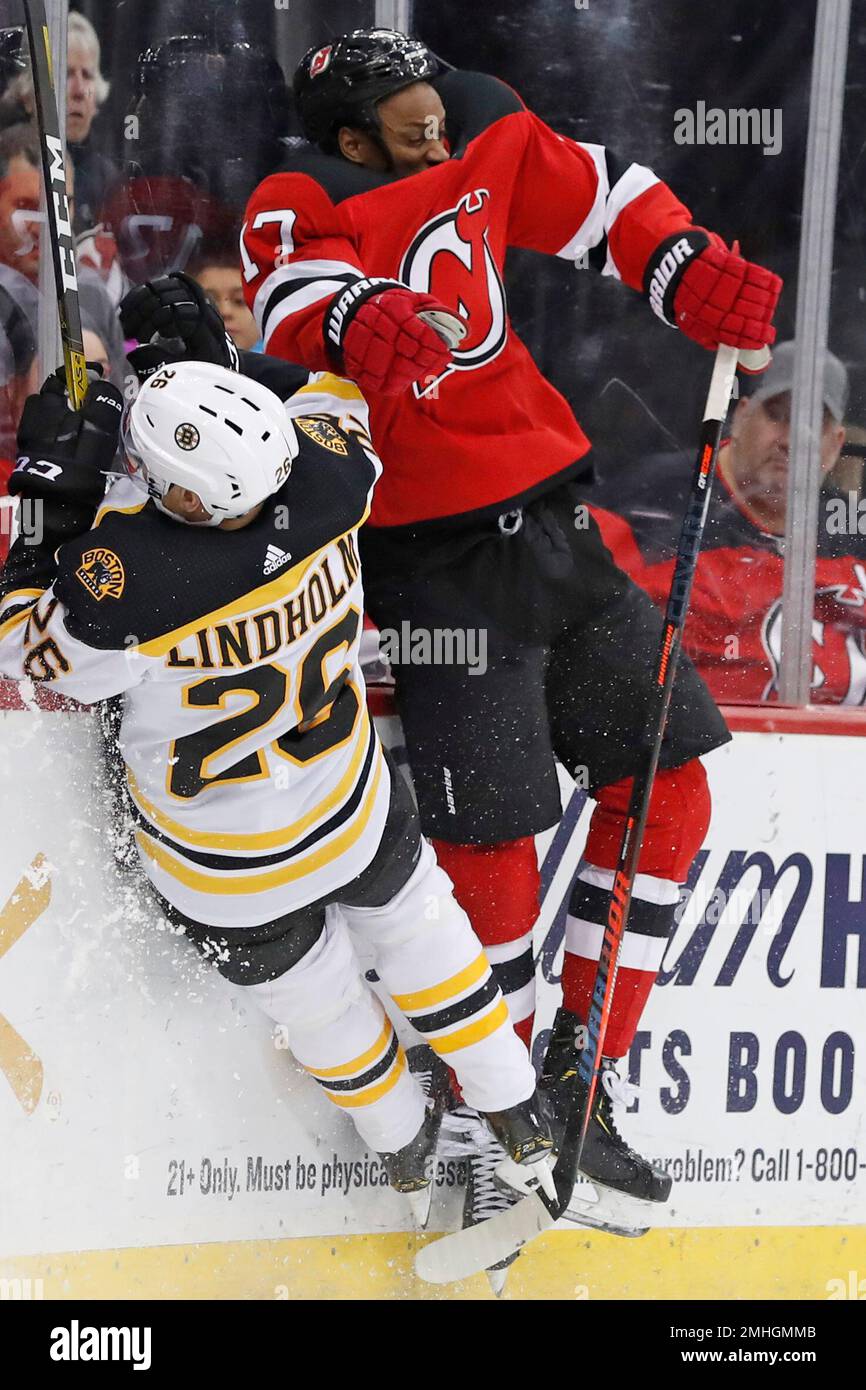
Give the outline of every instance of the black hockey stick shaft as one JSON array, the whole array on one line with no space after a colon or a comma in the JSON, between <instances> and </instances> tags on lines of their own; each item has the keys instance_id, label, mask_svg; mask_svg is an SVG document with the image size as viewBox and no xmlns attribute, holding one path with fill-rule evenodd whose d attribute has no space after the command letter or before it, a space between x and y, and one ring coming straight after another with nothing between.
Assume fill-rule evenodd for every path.
<instances>
[{"instance_id":1,"label":"black hockey stick shaft","mask_svg":"<svg viewBox=\"0 0 866 1390\"><path fill-rule=\"evenodd\" d=\"M738 357L737 349L723 346L717 349L687 506L683 522L654 673L654 698L650 703L642 746L645 760L635 775L611 894L587 1025L587 1038L581 1051L578 1073L585 1087L583 1106L574 1106L566 1124L555 1171L559 1214L566 1209L572 1197L593 1105L616 981L620 949L628 921L631 899L683 636L691 591L703 537L722 430L730 401ZM767 349L760 353L740 354L751 370L760 370L770 358Z\"/></svg>"},{"instance_id":2,"label":"black hockey stick shaft","mask_svg":"<svg viewBox=\"0 0 866 1390\"><path fill-rule=\"evenodd\" d=\"M67 387L70 404L77 410L83 402L88 385L80 316L74 240L66 189L66 159L65 140L60 130L55 90L55 79L44 0L23 0L33 71L35 109L39 133L46 200L48 229L52 254Z\"/></svg>"}]
</instances>

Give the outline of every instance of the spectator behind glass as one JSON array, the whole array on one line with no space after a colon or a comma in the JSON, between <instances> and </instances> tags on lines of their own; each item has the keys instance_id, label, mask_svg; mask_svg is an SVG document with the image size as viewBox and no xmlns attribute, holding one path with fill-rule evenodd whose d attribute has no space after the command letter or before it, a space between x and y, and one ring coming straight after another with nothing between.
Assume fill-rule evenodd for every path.
<instances>
[{"instance_id":1,"label":"spectator behind glass","mask_svg":"<svg viewBox=\"0 0 866 1390\"><path fill-rule=\"evenodd\" d=\"M26 396L39 388L36 354L36 338L30 318L0 281L0 497L6 495L8 478L14 466L17 428Z\"/></svg>"},{"instance_id":2,"label":"spectator behind glass","mask_svg":"<svg viewBox=\"0 0 866 1390\"><path fill-rule=\"evenodd\" d=\"M69 153L76 172L77 200L74 227L77 234L97 225L108 188L118 173L110 160L95 148L92 130L94 120L110 89L100 70L100 46L98 37L90 21L76 11L69 13L67 46L66 134ZM32 73L29 68L10 84L9 97L19 100L30 117L34 114Z\"/></svg>"},{"instance_id":3,"label":"spectator behind glass","mask_svg":"<svg viewBox=\"0 0 866 1390\"><path fill-rule=\"evenodd\" d=\"M240 350L262 351L262 341L254 317L245 302L240 268L236 252L227 251L224 253L201 257L190 272L214 304L222 316L228 333Z\"/></svg>"},{"instance_id":4,"label":"spectator behind glass","mask_svg":"<svg viewBox=\"0 0 866 1390\"><path fill-rule=\"evenodd\" d=\"M41 180L39 147L37 135L29 123L9 127L0 134L0 264L17 272L34 284L38 278L39 252L39 215ZM8 276L2 281L9 288Z\"/></svg>"},{"instance_id":5,"label":"spectator behind glass","mask_svg":"<svg viewBox=\"0 0 866 1390\"><path fill-rule=\"evenodd\" d=\"M41 181L39 150L36 136L29 126L20 124L0 131L0 495L4 495L9 474L14 464L17 426L26 396L38 387L36 365L38 305L39 209Z\"/></svg>"},{"instance_id":6,"label":"spectator behind glass","mask_svg":"<svg viewBox=\"0 0 866 1390\"><path fill-rule=\"evenodd\" d=\"M15 437L24 400L37 386L35 358L39 313L38 279L40 232L39 208L41 181L40 157L36 131L28 125L17 125L0 132L0 495L3 491L15 450ZM123 389L128 369L121 330L113 302L99 275L87 266L78 266L79 301L83 327L91 330L101 341L109 366L106 376ZM75 165L67 163L67 190L71 215L75 213ZM56 315L56 302L52 296L47 312Z\"/></svg>"},{"instance_id":7,"label":"spectator behind glass","mask_svg":"<svg viewBox=\"0 0 866 1390\"><path fill-rule=\"evenodd\" d=\"M772 363L752 396L739 400L732 418L730 436L722 443L703 547L698 562L684 644L719 703L754 703L777 700L780 663L784 541L790 442L790 409L794 362L794 343L777 345ZM858 525L857 494L843 493L824 482L820 501L813 631L812 702L858 705L866 704L866 518ZM634 468L607 467L598 484L584 491L616 561L644 587L661 608L666 605L681 522L691 479L693 460L684 454L644 456ZM844 417L848 394L847 372L839 359L827 353L824 374L824 415L820 448L822 480L836 466L845 440Z\"/></svg>"},{"instance_id":8,"label":"spectator behind glass","mask_svg":"<svg viewBox=\"0 0 866 1390\"><path fill-rule=\"evenodd\" d=\"M94 147L92 131L93 120L109 94L109 87L100 70L100 44L95 30L89 20L74 10L69 13L68 29L66 130L69 152L76 171L76 233L94 227L99 221L107 190L118 174L110 159Z\"/></svg>"},{"instance_id":9,"label":"spectator behind glass","mask_svg":"<svg viewBox=\"0 0 866 1390\"><path fill-rule=\"evenodd\" d=\"M104 368L105 376L122 390L126 390L128 373L132 372L125 355L124 340L116 309L104 284L97 273L85 266L80 266L78 275L80 309L86 360L98 360ZM91 345L100 347L96 359L91 356ZM88 333L93 336L89 347L88 343Z\"/></svg>"}]
</instances>

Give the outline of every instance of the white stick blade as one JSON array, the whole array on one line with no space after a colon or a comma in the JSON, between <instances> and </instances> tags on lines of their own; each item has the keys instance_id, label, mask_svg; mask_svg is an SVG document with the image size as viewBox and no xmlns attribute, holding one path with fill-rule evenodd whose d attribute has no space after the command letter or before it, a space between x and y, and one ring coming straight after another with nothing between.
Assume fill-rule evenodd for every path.
<instances>
[{"instance_id":1,"label":"white stick blade","mask_svg":"<svg viewBox=\"0 0 866 1390\"><path fill-rule=\"evenodd\" d=\"M500 1262L555 1224L555 1218L540 1199L534 1194L523 1199L511 1207L476 1225L443 1237L423 1247L415 1257L415 1270L419 1277L430 1283L444 1284L470 1277Z\"/></svg>"}]
</instances>

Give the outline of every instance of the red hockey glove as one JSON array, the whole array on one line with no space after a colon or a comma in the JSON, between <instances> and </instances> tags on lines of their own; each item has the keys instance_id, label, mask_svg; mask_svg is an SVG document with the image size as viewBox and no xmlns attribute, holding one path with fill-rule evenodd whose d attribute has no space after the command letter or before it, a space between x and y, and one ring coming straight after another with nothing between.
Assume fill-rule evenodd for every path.
<instances>
[{"instance_id":1,"label":"red hockey glove","mask_svg":"<svg viewBox=\"0 0 866 1390\"><path fill-rule=\"evenodd\" d=\"M781 278L763 267L742 258L738 253L727 248L721 238L700 228L691 228L667 238L657 249L645 270L644 288L654 312L666 322L680 329L703 347L714 350L722 343L742 349L756 350L775 341L776 333L772 319L782 286Z\"/></svg>"},{"instance_id":2,"label":"red hockey glove","mask_svg":"<svg viewBox=\"0 0 866 1390\"><path fill-rule=\"evenodd\" d=\"M442 336L419 317L420 313L430 311L448 312L442 304L430 295L417 293L394 281L360 280L341 293L330 303L324 319L325 343L339 370L357 382L361 390L395 396L423 377L435 377L443 372L451 360L451 353Z\"/></svg>"}]
</instances>

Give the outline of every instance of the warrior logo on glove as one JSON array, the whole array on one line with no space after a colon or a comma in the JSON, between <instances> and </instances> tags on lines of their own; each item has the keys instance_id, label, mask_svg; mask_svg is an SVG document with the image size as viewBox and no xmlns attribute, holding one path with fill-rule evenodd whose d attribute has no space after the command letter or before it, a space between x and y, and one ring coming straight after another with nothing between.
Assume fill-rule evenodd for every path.
<instances>
[{"instance_id":1,"label":"warrior logo on glove","mask_svg":"<svg viewBox=\"0 0 866 1390\"><path fill-rule=\"evenodd\" d=\"M401 263L399 278L416 291L430 294L460 316L466 324L467 332L457 348L452 349L453 360L437 380L454 370L472 370L492 360L503 350L507 333L507 313L504 287L488 243L490 196L486 189L477 189L461 198L458 204L424 224L414 238ZM431 382L415 383L415 395L420 396L431 389Z\"/></svg>"}]
</instances>

